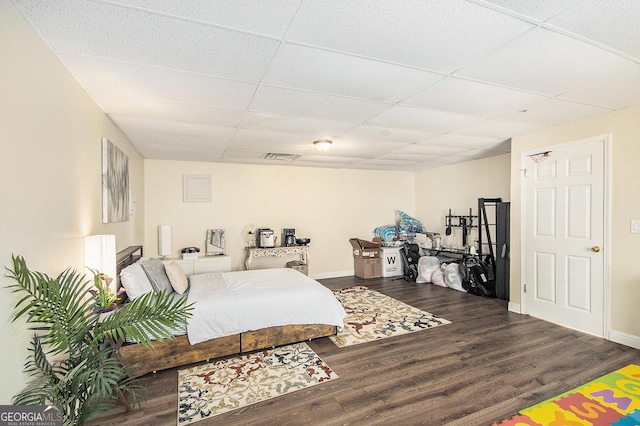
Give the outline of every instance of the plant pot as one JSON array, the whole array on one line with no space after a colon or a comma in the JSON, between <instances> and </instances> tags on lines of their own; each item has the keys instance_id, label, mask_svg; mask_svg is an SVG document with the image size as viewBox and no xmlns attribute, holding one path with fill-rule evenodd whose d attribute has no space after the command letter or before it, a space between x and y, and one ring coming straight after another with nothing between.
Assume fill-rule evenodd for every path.
<instances>
[{"instance_id":1,"label":"plant pot","mask_svg":"<svg viewBox=\"0 0 640 426\"><path fill-rule=\"evenodd\" d=\"M98 312L98 313L102 314L103 313L107 313L112 311L116 308L116 304L112 304L111 306L104 308L99 309Z\"/></svg>"}]
</instances>

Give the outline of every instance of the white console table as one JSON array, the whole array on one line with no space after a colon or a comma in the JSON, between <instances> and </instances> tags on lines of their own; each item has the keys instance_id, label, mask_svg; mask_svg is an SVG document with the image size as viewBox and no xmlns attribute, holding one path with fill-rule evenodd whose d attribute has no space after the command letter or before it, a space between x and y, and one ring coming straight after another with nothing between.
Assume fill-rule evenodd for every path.
<instances>
[{"instance_id":1,"label":"white console table","mask_svg":"<svg viewBox=\"0 0 640 426\"><path fill-rule=\"evenodd\" d=\"M219 255L217 256L211 256L199 257L195 259L184 259L180 258L172 259L166 259L165 263L177 262L187 276L196 274L221 271L226 272L231 271L231 257L227 255Z\"/></svg>"},{"instance_id":2,"label":"white console table","mask_svg":"<svg viewBox=\"0 0 640 426\"><path fill-rule=\"evenodd\" d=\"M281 257L293 255L299 255L302 262L307 264L308 254L308 246L281 246L283 247L265 248L247 248L248 253L245 262L246 271L251 269L251 262L253 258L266 257Z\"/></svg>"}]
</instances>

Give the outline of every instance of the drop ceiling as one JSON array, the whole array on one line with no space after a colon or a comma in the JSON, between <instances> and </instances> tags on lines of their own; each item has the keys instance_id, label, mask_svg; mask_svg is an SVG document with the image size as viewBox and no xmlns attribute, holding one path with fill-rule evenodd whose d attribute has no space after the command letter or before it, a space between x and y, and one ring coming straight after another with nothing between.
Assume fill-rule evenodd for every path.
<instances>
[{"instance_id":1,"label":"drop ceiling","mask_svg":"<svg viewBox=\"0 0 640 426\"><path fill-rule=\"evenodd\" d=\"M91 1L69 0L12 0L14 5L80 83L145 158L178 160L386 170L420 170L508 153L512 136L640 104L640 0L135 0ZM332 148L324 153L314 149L313 140L332 139Z\"/></svg>"}]
</instances>

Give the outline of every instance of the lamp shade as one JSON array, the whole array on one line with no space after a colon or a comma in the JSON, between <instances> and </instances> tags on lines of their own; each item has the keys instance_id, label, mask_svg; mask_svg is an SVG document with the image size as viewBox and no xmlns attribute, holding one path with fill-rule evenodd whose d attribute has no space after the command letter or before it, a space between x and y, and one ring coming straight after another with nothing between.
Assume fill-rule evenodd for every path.
<instances>
[{"instance_id":1,"label":"lamp shade","mask_svg":"<svg viewBox=\"0 0 640 426\"><path fill-rule=\"evenodd\" d=\"M85 251L85 266L113 278L112 285L116 286L116 246L115 235L92 235L85 237L84 241Z\"/></svg>"},{"instance_id":2,"label":"lamp shade","mask_svg":"<svg viewBox=\"0 0 640 426\"><path fill-rule=\"evenodd\" d=\"M165 257L171 255L171 225L158 225L158 252L161 257Z\"/></svg>"}]
</instances>

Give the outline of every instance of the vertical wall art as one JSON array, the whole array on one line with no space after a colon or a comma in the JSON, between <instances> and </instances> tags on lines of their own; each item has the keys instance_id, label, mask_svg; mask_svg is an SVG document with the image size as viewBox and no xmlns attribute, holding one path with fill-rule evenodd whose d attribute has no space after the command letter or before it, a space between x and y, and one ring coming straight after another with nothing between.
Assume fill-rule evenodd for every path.
<instances>
[{"instance_id":1,"label":"vertical wall art","mask_svg":"<svg viewBox=\"0 0 640 426\"><path fill-rule=\"evenodd\" d=\"M128 157L124 152L119 149L110 141L106 138L102 138L102 173L103 195L103 223L128 221L129 217L129 180Z\"/></svg>"}]
</instances>

